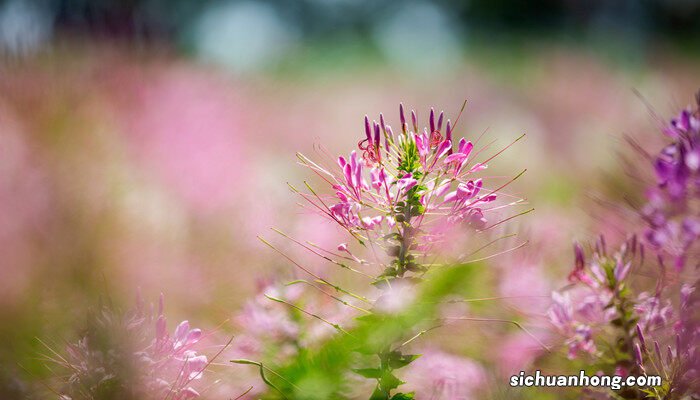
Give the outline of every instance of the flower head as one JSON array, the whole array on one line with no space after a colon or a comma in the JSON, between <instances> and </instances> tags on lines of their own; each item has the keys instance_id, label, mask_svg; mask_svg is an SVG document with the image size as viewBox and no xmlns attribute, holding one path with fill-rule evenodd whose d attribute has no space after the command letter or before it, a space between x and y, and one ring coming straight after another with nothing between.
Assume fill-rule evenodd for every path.
<instances>
[{"instance_id":1,"label":"flower head","mask_svg":"<svg viewBox=\"0 0 700 400\"><path fill-rule=\"evenodd\" d=\"M454 239L455 228L486 229L490 216L504 204L496 205L504 185L498 188L489 187L485 179L475 175L488 167L486 161L473 162L475 144L463 138L453 144L454 125L447 119L445 136L442 132L445 116L431 109L427 127L419 129L417 114L411 110L410 126L402 104L399 109L401 129L397 135L381 114L378 122L364 117L364 134L356 150L337 158L337 167L325 168L305 157L299 156L303 162L331 185L336 194L330 199L313 194L303 196L313 207L345 229L361 244L371 243L395 260L388 265L378 256L372 261L384 265L384 273L378 278L395 279L424 272L425 266L421 261L430 250ZM349 247L344 245L341 251L347 252ZM510 198L508 204L519 203Z\"/></svg>"},{"instance_id":2,"label":"flower head","mask_svg":"<svg viewBox=\"0 0 700 400\"><path fill-rule=\"evenodd\" d=\"M569 281L575 285L566 292L553 292L552 297L552 304L548 312L549 319L555 328L563 337L569 349L569 358L575 358L581 352L597 355L597 349L594 340L611 321L628 318L634 310L629 309L636 303L627 295L628 278L633 265L638 262L643 251L635 236L630 237L614 254L608 255L605 239L601 236L596 243L594 252L590 257L586 257L583 247L578 243L574 245L574 266L569 276ZM575 302L571 298L572 294L576 296Z\"/></svg>"},{"instance_id":3,"label":"flower head","mask_svg":"<svg viewBox=\"0 0 700 400\"><path fill-rule=\"evenodd\" d=\"M168 333L163 308L162 295L157 313L146 312L141 301L132 312L122 314L105 307L92 317L87 334L76 342L68 345L65 362L69 364L71 373L67 381L65 396L71 399L93 399L111 393L119 398L160 399L166 397L177 400L186 400L200 397L193 383L201 379L208 364L207 356L197 354L196 347L202 337L202 330L192 329L188 321L181 322L175 329L172 336Z\"/></svg>"},{"instance_id":4,"label":"flower head","mask_svg":"<svg viewBox=\"0 0 700 400\"><path fill-rule=\"evenodd\" d=\"M693 255L700 235L700 208L697 203L700 193L700 95L696 107L685 109L662 130L672 141L657 154L654 161L654 169L658 184L647 191L647 203L642 210L642 214L648 225L645 235L648 243L663 257L671 258L675 267L679 270L683 268L689 257Z\"/></svg>"}]
</instances>

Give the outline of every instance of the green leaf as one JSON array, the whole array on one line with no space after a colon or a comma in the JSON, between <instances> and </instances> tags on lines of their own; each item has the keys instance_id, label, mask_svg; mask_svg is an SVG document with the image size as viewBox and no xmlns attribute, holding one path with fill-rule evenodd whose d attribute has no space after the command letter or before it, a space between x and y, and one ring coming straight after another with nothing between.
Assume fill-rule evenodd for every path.
<instances>
[{"instance_id":1,"label":"green leaf","mask_svg":"<svg viewBox=\"0 0 700 400\"><path fill-rule=\"evenodd\" d=\"M382 372L380 369L376 368L363 368L361 369L353 369L354 372L366 378L379 378L382 376Z\"/></svg>"},{"instance_id":2,"label":"green leaf","mask_svg":"<svg viewBox=\"0 0 700 400\"><path fill-rule=\"evenodd\" d=\"M398 393L391 397L391 400L413 400L415 395L413 392L409 392L411 393Z\"/></svg>"},{"instance_id":3,"label":"green leaf","mask_svg":"<svg viewBox=\"0 0 700 400\"><path fill-rule=\"evenodd\" d=\"M399 379L389 371L385 371L385 372L381 377L380 387L384 392L389 393L393 389L397 388L400 385L405 383Z\"/></svg>"},{"instance_id":4,"label":"green leaf","mask_svg":"<svg viewBox=\"0 0 700 400\"><path fill-rule=\"evenodd\" d=\"M377 387L372 394L370 398L370 400L387 400L389 399L388 394L382 391L381 391L379 387Z\"/></svg>"},{"instance_id":5,"label":"green leaf","mask_svg":"<svg viewBox=\"0 0 700 400\"><path fill-rule=\"evenodd\" d=\"M389 364L392 368L397 369L401 368L406 366L421 356L419 355L404 355L397 351L395 351L390 354L389 359Z\"/></svg>"},{"instance_id":6,"label":"green leaf","mask_svg":"<svg viewBox=\"0 0 700 400\"><path fill-rule=\"evenodd\" d=\"M427 268L424 266L420 265L416 263L409 263L406 265L406 269L409 271L414 272L423 272L427 271Z\"/></svg>"},{"instance_id":7,"label":"green leaf","mask_svg":"<svg viewBox=\"0 0 700 400\"><path fill-rule=\"evenodd\" d=\"M393 277L397 276L398 272L398 269L393 267L387 267L382 273L379 277Z\"/></svg>"}]
</instances>

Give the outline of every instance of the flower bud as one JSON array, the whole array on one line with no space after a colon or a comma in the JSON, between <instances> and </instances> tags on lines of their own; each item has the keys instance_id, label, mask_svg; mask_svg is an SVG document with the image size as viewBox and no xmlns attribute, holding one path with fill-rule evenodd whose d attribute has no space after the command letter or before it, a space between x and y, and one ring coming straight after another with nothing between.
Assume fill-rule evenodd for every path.
<instances>
[{"instance_id":1,"label":"flower bud","mask_svg":"<svg viewBox=\"0 0 700 400\"><path fill-rule=\"evenodd\" d=\"M634 349L634 353L635 361L641 368L643 362L642 353L639 344L635 344Z\"/></svg>"},{"instance_id":2,"label":"flower bud","mask_svg":"<svg viewBox=\"0 0 700 400\"><path fill-rule=\"evenodd\" d=\"M641 328L638 323L636 326L636 330L637 336L641 344L642 349L646 352L646 346L645 339Z\"/></svg>"},{"instance_id":3,"label":"flower bud","mask_svg":"<svg viewBox=\"0 0 700 400\"><path fill-rule=\"evenodd\" d=\"M367 140L370 142L372 141L371 131L369 119L367 115L365 115L364 119L365 131Z\"/></svg>"},{"instance_id":4,"label":"flower bud","mask_svg":"<svg viewBox=\"0 0 700 400\"><path fill-rule=\"evenodd\" d=\"M576 242L575 244L574 242L575 264L575 270L577 271L581 271L584 269L585 265L585 258L583 249L580 243Z\"/></svg>"}]
</instances>

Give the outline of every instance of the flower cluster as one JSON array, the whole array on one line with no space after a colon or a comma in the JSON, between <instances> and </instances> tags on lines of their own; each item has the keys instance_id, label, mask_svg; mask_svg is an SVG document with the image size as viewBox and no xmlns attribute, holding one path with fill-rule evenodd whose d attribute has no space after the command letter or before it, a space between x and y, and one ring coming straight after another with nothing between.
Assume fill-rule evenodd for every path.
<instances>
[{"instance_id":1,"label":"flower cluster","mask_svg":"<svg viewBox=\"0 0 700 400\"><path fill-rule=\"evenodd\" d=\"M645 236L659 256L660 264L660 275L658 293L664 290L678 299L673 302L667 298L663 303L658 295L654 297L640 295L636 311L642 316L634 350L635 361L641 370L656 373L665 377L668 383L662 387L650 389L645 393L654 398L682 398L700 393L700 347L700 317L697 268L685 268L688 262L692 263L691 267L697 267L697 245L700 234L700 93L697 93L695 107L685 109L664 128L663 133L672 139L672 143L663 148L655 160L654 168L659 184L648 191L648 203L643 209L643 216L648 224ZM664 261L670 257L676 273L668 273L664 267ZM645 338L645 333L648 338L653 338L653 346Z\"/></svg>"},{"instance_id":2,"label":"flower cluster","mask_svg":"<svg viewBox=\"0 0 700 400\"><path fill-rule=\"evenodd\" d=\"M320 296L310 290L306 290L306 282L301 280L285 285L273 280L260 281L258 293L244 305L242 311L234 318L240 330L234 348L241 357L263 359L269 361L280 362L297 355L300 349L333 333L332 323L322 321L330 319L338 322L354 315L346 310L340 310L342 303ZM308 313L314 315L313 320L304 320L294 306L301 308Z\"/></svg>"},{"instance_id":3,"label":"flower cluster","mask_svg":"<svg viewBox=\"0 0 700 400\"><path fill-rule=\"evenodd\" d=\"M482 178L475 177L476 173L487 168L489 159L475 163L474 143L463 138L457 140L453 138L453 126L441 111L438 115L431 109L427 127L419 128L415 111L411 111L409 124L402 104L399 109L400 129L396 135L380 113L379 122L364 119L365 135L348 157L339 156L336 168L325 168L303 156L301 160L332 186L335 192L334 199L324 199L314 193L303 196L316 209L348 231L359 243L376 245L393 259L378 278L390 280L410 275L416 276L426 271L426 267L420 260L447 240L451 229L463 225L482 231L487 228L487 213L502 207L495 205L499 192L506 184L496 188L487 188ZM347 244L341 244L337 250L348 253L354 261L364 261L350 253Z\"/></svg>"},{"instance_id":4,"label":"flower cluster","mask_svg":"<svg viewBox=\"0 0 700 400\"><path fill-rule=\"evenodd\" d=\"M493 218L505 207L521 203L521 199L501 193L503 189L520 175L502 184L491 187L477 174L487 168L487 163L503 151L476 162L480 152L475 150L475 142L453 138L455 124L431 109L426 127L419 127L415 111L411 111L409 119L402 104L399 108L400 128L395 132L380 113L379 122L364 118L364 136L347 158L341 155L333 166L327 168L302 155L298 158L332 188L334 196L321 196L307 183L308 193L297 191L314 210L346 231L359 246L342 242L332 251L282 235L324 260L373 280L368 292L352 293L287 257L315 281L303 281L339 304L354 309L350 313L341 310L340 315L352 315L356 311L363 313L362 317L346 322L365 327L402 317L417 301L417 286L433 266L445 260L452 263L465 262L471 254L486 247L473 240L466 246L454 246L470 232L484 232L504 221ZM374 338L368 343L353 345L361 368L352 368L353 373L376 381L371 399L412 399L413 393L394 393L402 383L395 371L411 364L419 355L404 353L404 346L421 335L420 329L427 319L434 324L434 318L421 315L416 322L407 317L402 328L387 330L386 337ZM352 337L351 333L324 315L312 304L299 299L288 299L265 296L323 322L337 331ZM453 382L446 376L438 379L442 398L463 398L463 382ZM446 250L448 246L461 247L456 258ZM448 357L448 365L464 366ZM477 235L487 240L488 233ZM268 245L278 251L274 246L261 238ZM368 266L378 268L368 272Z\"/></svg>"},{"instance_id":5,"label":"flower cluster","mask_svg":"<svg viewBox=\"0 0 700 400\"><path fill-rule=\"evenodd\" d=\"M597 350L594 340L594 334L611 321L615 321L623 330L625 337L632 328L633 310L634 303L629 300L629 290L626 281L635 259L642 259L643 248L634 236L624 243L619 250L610 256L607 253L605 241L602 235L596 243L596 249L587 262L582 246L578 243L574 245L575 265L568 279L573 285L570 289L576 297L576 301L572 303L570 292L554 292L552 296L553 303L548 313L551 322L566 339L569 350L568 358L575 358L580 351L595 355Z\"/></svg>"},{"instance_id":6,"label":"flower cluster","mask_svg":"<svg viewBox=\"0 0 700 400\"><path fill-rule=\"evenodd\" d=\"M662 387L649 389L646 393L655 398L685 398L689 395L697 394L700 390L700 313L697 308L700 304L700 297L696 289L698 282L691 284L683 284L680 289L679 309L679 317L674 325L670 335L664 335L663 331L646 334L638 327L638 339L634 346L634 359L638 367L643 373L664 376L668 383Z\"/></svg>"},{"instance_id":7,"label":"flower cluster","mask_svg":"<svg viewBox=\"0 0 700 400\"><path fill-rule=\"evenodd\" d=\"M197 398L201 395L193 386L194 382L200 379L208 364L207 356L197 354L195 347L202 337L202 330L191 328L188 321L182 321L176 328L172 336L168 333L163 308L163 298L161 294L157 312L145 311L143 302L138 301L134 310L123 315L106 307L90 318L90 323L86 334L76 342L68 345L66 357L61 357L55 361L71 370L61 397L66 400L109 398L163 399L184 400Z\"/></svg>"},{"instance_id":8,"label":"flower cluster","mask_svg":"<svg viewBox=\"0 0 700 400\"><path fill-rule=\"evenodd\" d=\"M642 210L642 216L647 226L642 235L655 254L656 265L644 267L644 245L638 243L635 234L611 257L607 256L602 238L596 244L594 253L587 263L582 246L575 245L575 266L569 277L575 290L585 289L586 294L573 303L566 294L555 293L549 315L557 330L565 335L570 357L575 357L580 350L590 353L601 369L618 374L655 374L663 377L665 383L661 387L626 388L617 393L614 398L640 398L677 399L693 397L700 391L700 351L697 346L700 339L700 298L697 294L697 268L684 268L688 262L696 263L697 257L695 246L700 233L700 109L686 109L664 129L664 133L674 140L655 157L654 166L658 184L647 192L648 202ZM647 281L633 286L630 277L634 272ZM665 267L670 257L675 268L670 270ZM613 398L602 392L603 398ZM700 108L700 94L697 100Z\"/></svg>"},{"instance_id":9,"label":"flower cluster","mask_svg":"<svg viewBox=\"0 0 700 400\"><path fill-rule=\"evenodd\" d=\"M654 168L658 184L647 191L648 202L643 209L642 213L649 226L645 233L646 240L662 255L670 258L677 269L682 269L691 256L700 234L700 203L698 194L700 193L700 94L698 94L696 108L683 110L677 118L672 119L670 123L663 131L672 141L655 157Z\"/></svg>"}]
</instances>

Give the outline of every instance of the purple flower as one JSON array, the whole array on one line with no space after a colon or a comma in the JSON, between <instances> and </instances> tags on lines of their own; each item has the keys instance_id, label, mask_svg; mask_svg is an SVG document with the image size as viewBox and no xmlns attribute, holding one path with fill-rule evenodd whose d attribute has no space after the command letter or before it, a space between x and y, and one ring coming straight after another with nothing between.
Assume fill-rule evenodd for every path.
<instances>
[{"instance_id":1,"label":"purple flower","mask_svg":"<svg viewBox=\"0 0 700 400\"><path fill-rule=\"evenodd\" d=\"M647 203L642 210L642 214L649 226L645 234L647 241L661 257L670 257L677 270L682 270L691 253L697 255L695 245L700 237L700 210L693 206L700 192L700 103L697 108L683 110L679 116L671 120L669 125L662 131L673 140L660 151L654 161L654 169L657 180L657 186L647 191Z\"/></svg>"},{"instance_id":2,"label":"purple flower","mask_svg":"<svg viewBox=\"0 0 700 400\"><path fill-rule=\"evenodd\" d=\"M590 354L595 354L597 350L593 338L591 327L587 325L578 325L575 329L575 335L567 341L569 350L568 353L568 358L572 359L576 358L579 352L584 352Z\"/></svg>"},{"instance_id":3,"label":"purple flower","mask_svg":"<svg viewBox=\"0 0 700 400\"><path fill-rule=\"evenodd\" d=\"M638 297L634 306L635 310L640 316L640 324L647 330L651 329L662 328L673 318L674 314L670 300L663 301L657 296L653 296L646 292L642 292Z\"/></svg>"}]
</instances>

